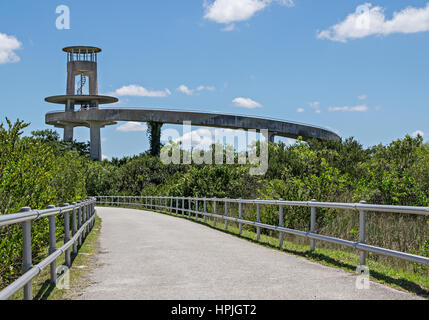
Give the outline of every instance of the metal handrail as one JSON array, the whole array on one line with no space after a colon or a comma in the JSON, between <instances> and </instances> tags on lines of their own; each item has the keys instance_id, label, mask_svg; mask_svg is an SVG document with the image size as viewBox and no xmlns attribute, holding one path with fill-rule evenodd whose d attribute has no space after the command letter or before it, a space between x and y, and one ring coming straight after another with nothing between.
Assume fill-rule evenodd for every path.
<instances>
[{"instance_id":1,"label":"metal handrail","mask_svg":"<svg viewBox=\"0 0 429 320\"><path fill-rule=\"evenodd\" d=\"M57 280L56 259L63 254L65 254L65 263L67 267L71 267L71 262L70 247L73 247L73 253L76 254L78 249L77 242L80 246L94 225L96 198L93 197L81 202L69 204L65 204L61 207L48 206L48 209L40 210L32 210L29 207L21 208L20 213L4 215L0 216L0 227L21 223L23 234L23 275L1 291L0 292L0 300L6 300L22 288L24 288L24 300L31 300L33 295L32 283L32 279L42 272L44 268L50 265L51 271L50 275L52 284L56 284ZM31 222L48 216L49 222L49 256L35 266L32 265L31 242ZM55 216L64 214L64 245L60 248L56 249L56 233ZM70 227L70 212L72 212L72 224ZM72 236L70 239L70 231L72 231Z\"/></svg>"},{"instance_id":2,"label":"metal handrail","mask_svg":"<svg viewBox=\"0 0 429 320\"><path fill-rule=\"evenodd\" d=\"M205 223L207 217L213 217L215 226L217 218L225 221L225 230L228 230L228 221L239 223L239 233L242 234L242 224L255 226L257 229L257 239L260 240L260 228L279 231L279 246L282 246L285 233L306 237L310 240L310 251L315 251L315 240L324 241L350 247L360 251L360 265L366 265L366 258L368 252L389 256L413 262L429 265L429 258L366 244L366 215L367 211L412 214L429 216L429 207L400 206L368 204L362 200L360 203L348 203L318 202L314 199L310 201L295 201L273 200L216 198L181 197L161 196L96 196L97 203L104 205L130 205L139 206L149 209L166 209L172 213L186 215L189 217L193 214L197 217L200 215L204 216ZM359 212L359 240L358 242L322 235L316 233L316 222L317 208L345 209ZM308 232L288 228L284 227L284 222L283 207L307 207L311 209L311 214L310 231ZM279 226L262 223L260 217L260 205L277 205L279 208ZM217 215L216 204L220 202L225 203L239 203L239 218L232 217L228 216L228 209L225 205L225 215ZM250 221L242 219L242 204L253 204L257 206L257 221ZM207 212L207 201L213 202L213 213ZM204 205L204 211L200 211L198 204L200 200ZM195 211L191 207L193 202L195 202ZM185 207L185 200L188 200L188 208Z\"/></svg>"}]
</instances>

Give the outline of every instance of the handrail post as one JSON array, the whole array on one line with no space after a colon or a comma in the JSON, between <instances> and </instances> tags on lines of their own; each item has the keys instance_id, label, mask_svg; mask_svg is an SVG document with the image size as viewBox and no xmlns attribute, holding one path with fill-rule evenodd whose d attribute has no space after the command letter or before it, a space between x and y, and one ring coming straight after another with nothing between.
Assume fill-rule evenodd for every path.
<instances>
[{"instance_id":1,"label":"handrail post","mask_svg":"<svg viewBox=\"0 0 429 320\"><path fill-rule=\"evenodd\" d=\"M64 244L70 241L70 217L69 212L65 212L64 215ZM65 252L65 265L68 267L72 266L71 265L71 259L70 252L70 248L67 248ZM67 203L66 202L63 206L65 207L70 205Z\"/></svg>"},{"instance_id":2,"label":"handrail post","mask_svg":"<svg viewBox=\"0 0 429 320\"><path fill-rule=\"evenodd\" d=\"M182 201L182 216L184 216L185 212L185 199L183 196Z\"/></svg>"},{"instance_id":3,"label":"handrail post","mask_svg":"<svg viewBox=\"0 0 429 320\"><path fill-rule=\"evenodd\" d=\"M204 215L204 223L208 222L207 221L207 214L206 216L207 210L207 202L205 198L203 204L203 209L205 214Z\"/></svg>"},{"instance_id":4,"label":"handrail post","mask_svg":"<svg viewBox=\"0 0 429 320\"><path fill-rule=\"evenodd\" d=\"M81 201L78 201L79 206L78 211L77 229L78 227L79 231L82 225L82 208ZM82 244L82 233L81 233L78 240L78 245L81 246Z\"/></svg>"},{"instance_id":5,"label":"handrail post","mask_svg":"<svg viewBox=\"0 0 429 320\"><path fill-rule=\"evenodd\" d=\"M195 211L197 212L199 212L199 202L200 201L196 200ZM197 221L199 217L199 215L200 214L196 213L196 217Z\"/></svg>"},{"instance_id":6,"label":"handrail post","mask_svg":"<svg viewBox=\"0 0 429 320\"><path fill-rule=\"evenodd\" d=\"M92 203L91 208L91 217L95 215L95 203ZM93 219L91 223L91 231L94 226L95 224L95 219Z\"/></svg>"},{"instance_id":7,"label":"handrail post","mask_svg":"<svg viewBox=\"0 0 429 320\"><path fill-rule=\"evenodd\" d=\"M32 254L31 241L32 243L31 234L31 221L24 221L22 224L23 248L23 255L22 274L26 273L29 270L33 267L32 262ZM32 282L33 281L29 281L24 287L24 300L32 300L33 293ZM20 209L20 212L26 212L31 211L31 207L24 207Z\"/></svg>"},{"instance_id":8,"label":"handrail post","mask_svg":"<svg viewBox=\"0 0 429 320\"><path fill-rule=\"evenodd\" d=\"M225 214L224 212L225 217L228 217L228 205L227 198L225 198L225 207L224 205ZM229 220L225 219L225 229L227 232L228 228L228 221Z\"/></svg>"},{"instance_id":9,"label":"handrail post","mask_svg":"<svg viewBox=\"0 0 429 320\"><path fill-rule=\"evenodd\" d=\"M176 206L176 210L175 211L177 216L179 213L179 197L175 197Z\"/></svg>"},{"instance_id":10,"label":"handrail post","mask_svg":"<svg viewBox=\"0 0 429 320\"><path fill-rule=\"evenodd\" d=\"M51 254L56 251L56 232L55 215L53 215L48 217L49 229L49 248L48 253ZM56 270L57 266L56 260L54 260L50 265L50 279L52 284L56 284L57 280L57 274ZM46 208L51 209L55 208L55 206L54 205L50 205Z\"/></svg>"},{"instance_id":11,"label":"handrail post","mask_svg":"<svg viewBox=\"0 0 429 320\"><path fill-rule=\"evenodd\" d=\"M216 197L214 197L213 204L213 211L215 215L217 211L216 209L217 209L216 203L217 205ZM214 217L214 227L216 227L217 219L218 218Z\"/></svg>"},{"instance_id":12,"label":"handrail post","mask_svg":"<svg viewBox=\"0 0 429 320\"><path fill-rule=\"evenodd\" d=\"M280 227L284 227L284 215L283 206L281 205L279 205L279 225ZM279 234L279 248L281 248L283 247L284 237L284 233L280 231ZM283 199L281 198L278 200L282 201Z\"/></svg>"},{"instance_id":13,"label":"handrail post","mask_svg":"<svg viewBox=\"0 0 429 320\"><path fill-rule=\"evenodd\" d=\"M91 204L88 203L86 207L86 211L85 222L87 222L90 218ZM87 225L85 232L85 239L88 236L89 232L89 225Z\"/></svg>"},{"instance_id":14,"label":"handrail post","mask_svg":"<svg viewBox=\"0 0 429 320\"><path fill-rule=\"evenodd\" d=\"M364 210L360 210L359 217L359 221L360 227L359 231L360 235L360 243L365 244L366 242L366 213ZM362 266L366 265L366 261L367 255L366 251L361 251L360 254L360 265ZM360 201L361 204L366 204L366 201Z\"/></svg>"},{"instance_id":15,"label":"handrail post","mask_svg":"<svg viewBox=\"0 0 429 320\"><path fill-rule=\"evenodd\" d=\"M189 209L188 214L188 218L192 217L191 216L192 204L191 198L188 198L188 205Z\"/></svg>"},{"instance_id":16,"label":"handrail post","mask_svg":"<svg viewBox=\"0 0 429 320\"><path fill-rule=\"evenodd\" d=\"M261 222L260 215L260 205L261 204L257 203L257 222L259 223ZM261 240L260 239L260 228L261 227L257 226L257 241ZM257 200L260 200L260 198L257 198Z\"/></svg>"},{"instance_id":17,"label":"handrail post","mask_svg":"<svg viewBox=\"0 0 429 320\"><path fill-rule=\"evenodd\" d=\"M240 197L239 202L239 219L242 220L242 200ZM241 221L239 224L239 235L242 235L242 226L243 228Z\"/></svg>"},{"instance_id":18,"label":"handrail post","mask_svg":"<svg viewBox=\"0 0 429 320\"><path fill-rule=\"evenodd\" d=\"M85 203L83 209L84 209L83 212L83 225L88 219L88 205L85 200ZM83 239L86 239L87 233L87 229L85 226L83 234Z\"/></svg>"},{"instance_id":19,"label":"handrail post","mask_svg":"<svg viewBox=\"0 0 429 320\"><path fill-rule=\"evenodd\" d=\"M311 207L310 232L311 233L316 233L316 220L317 208L315 207ZM314 239L310 239L310 252L313 252L315 249L315 241ZM316 202L316 199L312 199L311 202Z\"/></svg>"}]
</instances>

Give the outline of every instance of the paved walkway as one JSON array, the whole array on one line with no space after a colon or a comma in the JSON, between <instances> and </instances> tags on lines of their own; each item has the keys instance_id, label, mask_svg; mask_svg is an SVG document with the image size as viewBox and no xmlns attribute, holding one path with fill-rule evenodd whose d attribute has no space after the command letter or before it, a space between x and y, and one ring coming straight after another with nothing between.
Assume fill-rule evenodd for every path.
<instances>
[{"instance_id":1,"label":"paved walkway","mask_svg":"<svg viewBox=\"0 0 429 320\"><path fill-rule=\"evenodd\" d=\"M276 251L186 220L156 213L138 210L111 208L98 208L97 211L102 220L100 239L99 267L92 271L91 277L94 281L79 298L84 299L250 299L414 299L418 297L375 283L370 282L370 289L355 289L356 275L341 270L320 265L299 257Z\"/></svg>"}]
</instances>

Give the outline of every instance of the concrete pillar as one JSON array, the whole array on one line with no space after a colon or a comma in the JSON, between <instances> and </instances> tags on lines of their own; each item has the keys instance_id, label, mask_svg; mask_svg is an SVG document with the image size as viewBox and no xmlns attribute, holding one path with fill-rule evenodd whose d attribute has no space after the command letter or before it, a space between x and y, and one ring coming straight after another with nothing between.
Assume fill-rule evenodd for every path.
<instances>
[{"instance_id":1,"label":"concrete pillar","mask_svg":"<svg viewBox=\"0 0 429 320\"><path fill-rule=\"evenodd\" d=\"M152 156L159 156L160 154L161 142L160 143L161 133L161 128L163 125L163 123L151 121L147 122L150 132L150 152Z\"/></svg>"},{"instance_id":2,"label":"concrete pillar","mask_svg":"<svg viewBox=\"0 0 429 320\"><path fill-rule=\"evenodd\" d=\"M66 94L69 95L75 95L75 75L73 71L72 64L73 63L68 63L67 68L68 71L67 76L67 85Z\"/></svg>"},{"instance_id":3,"label":"concrete pillar","mask_svg":"<svg viewBox=\"0 0 429 320\"><path fill-rule=\"evenodd\" d=\"M268 134L268 142L273 143L274 143L275 133L276 132L273 132L269 131Z\"/></svg>"},{"instance_id":4,"label":"concrete pillar","mask_svg":"<svg viewBox=\"0 0 429 320\"><path fill-rule=\"evenodd\" d=\"M74 108L75 107L74 100L67 99L69 100L67 100L66 109L65 108L66 112L73 112L75 111Z\"/></svg>"},{"instance_id":5,"label":"concrete pillar","mask_svg":"<svg viewBox=\"0 0 429 320\"><path fill-rule=\"evenodd\" d=\"M64 139L62 139L66 142L71 142L73 141L74 127L71 125L66 125L64 128Z\"/></svg>"},{"instance_id":6,"label":"concrete pillar","mask_svg":"<svg viewBox=\"0 0 429 320\"><path fill-rule=\"evenodd\" d=\"M95 122L90 122L90 158L95 160L102 161L101 145L101 141L100 132L101 126L99 123Z\"/></svg>"},{"instance_id":7,"label":"concrete pillar","mask_svg":"<svg viewBox=\"0 0 429 320\"><path fill-rule=\"evenodd\" d=\"M89 94L92 95L98 95L98 88L97 69L97 65L98 64L94 63L95 66L94 71L93 71L88 74L89 82Z\"/></svg>"}]
</instances>

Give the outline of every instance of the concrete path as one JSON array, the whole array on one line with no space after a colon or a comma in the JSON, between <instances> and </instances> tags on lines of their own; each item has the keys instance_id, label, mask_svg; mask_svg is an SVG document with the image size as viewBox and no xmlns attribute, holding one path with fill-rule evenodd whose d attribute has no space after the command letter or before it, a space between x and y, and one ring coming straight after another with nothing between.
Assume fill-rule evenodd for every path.
<instances>
[{"instance_id":1,"label":"concrete path","mask_svg":"<svg viewBox=\"0 0 429 320\"><path fill-rule=\"evenodd\" d=\"M241 299L417 299L418 297L372 282L369 289L355 289L356 275L341 270L320 265L301 258L264 247L215 230L205 226L170 216L140 210L109 208L98 208L97 211L102 220L100 240L99 267L92 271L91 277L94 283L85 290L79 299Z\"/></svg>"}]
</instances>

